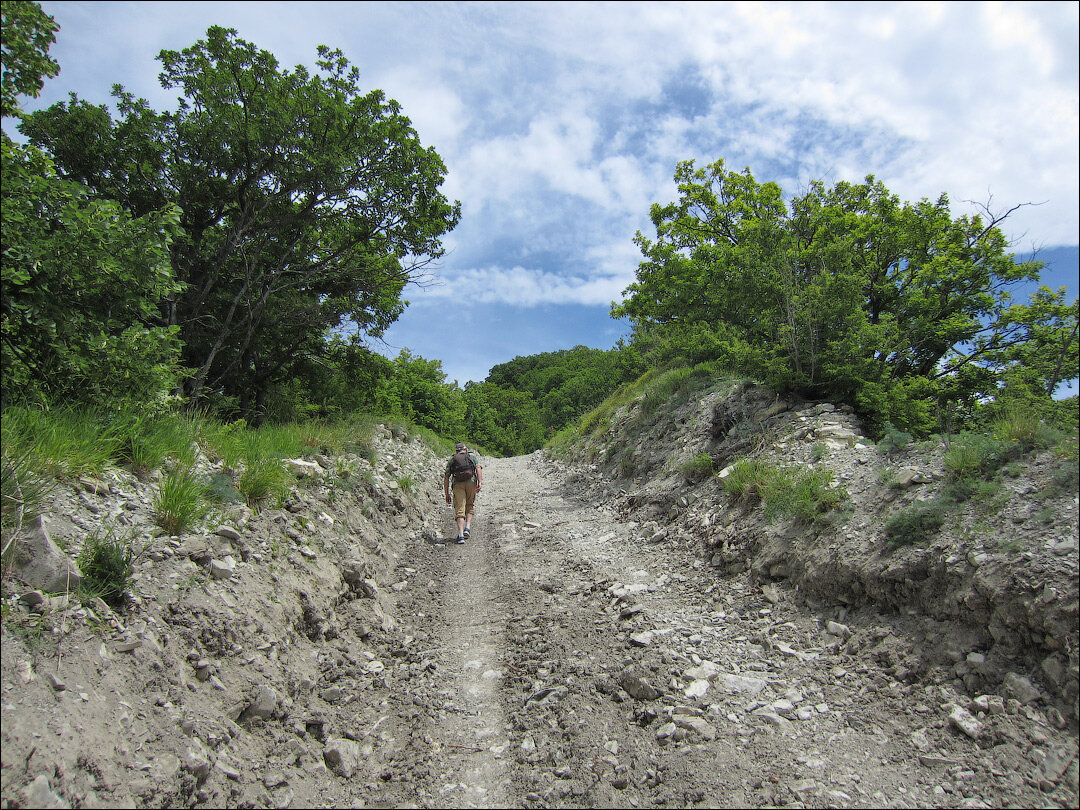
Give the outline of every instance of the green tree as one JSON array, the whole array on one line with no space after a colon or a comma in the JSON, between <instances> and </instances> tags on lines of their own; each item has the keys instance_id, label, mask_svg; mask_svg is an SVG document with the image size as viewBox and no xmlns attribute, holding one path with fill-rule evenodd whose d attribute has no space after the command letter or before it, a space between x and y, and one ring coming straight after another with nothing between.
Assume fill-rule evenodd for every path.
<instances>
[{"instance_id":1,"label":"green tree","mask_svg":"<svg viewBox=\"0 0 1080 810\"><path fill-rule=\"evenodd\" d=\"M620 384L636 376L624 363L624 349L603 350L580 346L571 349L520 357L492 367L485 382L504 388L528 394L538 405L542 433L537 445L526 445L525 453L541 447L543 434L561 429L597 405Z\"/></svg>"},{"instance_id":2,"label":"green tree","mask_svg":"<svg viewBox=\"0 0 1080 810\"><path fill-rule=\"evenodd\" d=\"M27 0L0 0L0 17L2 21L2 43L0 53L0 116L6 117L18 114L18 96L38 97L45 79L56 76L61 68L48 54L49 47L55 42L55 33L59 28L52 17L45 14L38 3Z\"/></svg>"},{"instance_id":3,"label":"green tree","mask_svg":"<svg viewBox=\"0 0 1080 810\"><path fill-rule=\"evenodd\" d=\"M447 169L433 149L425 148L397 103L377 91L362 94L357 87L358 73L339 52L320 45L315 76L302 66L282 71L273 55L241 39L234 30L211 27L205 39L182 51L161 51L161 85L182 90L177 112L157 113L116 85L118 118L75 97L28 117L21 127L32 142L52 152L62 173L121 203L136 217L174 202L181 208L181 234L172 246L171 263L184 289L164 300L162 318L181 331L184 364L192 371L184 392L195 402L218 394L236 403L242 414L257 417L272 385L290 379L297 365L323 353L331 330L350 320L368 335L378 336L402 311L401 293L407 283L421 281L426 265L443 254L440 238L457 224L461 209L438 191Z\"/></svg>"},{"instance_id":4,"label":"green tree","mask_svg":"<svg viewBox=\"0 0 1080 810\"><path fill-rule=\"evenodd\" d=\"M1004 403L1018 405L1048 416L1062 412L1051 400L1062 383L1076 378L1080 370L1080 340L1077 335L1080 318L1080 300L1066 305L1066 289L1062 287L1055 291L1043 286L1031 297L1029 304L1011 306L1003 319L1001 330L993 336L997 338L986 348L987 363L994 369L1002 387L997 399ZM1075 425L1075 421L1065 423Z\"/></svg>"},{"instance_id":5,"label":"green tree","mask_svg":"<svg viewBox=\"0 0 1080 810\"><path fill-rule=\"evenodd\" d=\"M786 203L779 185L756 182L750 172L728 172L722 160L698 170L690 160L677 167L678 201L650 209L657 238L635 237L644 257L624 302L613 307L613 317L630 317L643 342L667 341L696 361L717 358L733 370L785 392L849 402L881 426L886 422L921 432L934 429L942 402L966 409L997 390L1002 347L1025 342L1012 327L1022 315L1009 298L1009 286L1038 277L1039 262L1014 262L999 226L1005 217L951 216L947 197L904 204L871 176L860 184L840 182L830 189L814 181L806 193Z\"/></svg>"},{"instance_id":6,"label":"green tree","mask_svg":"<svg viewBox=\"0 0 1080 810\"><path fill-rule=\"evenodd\" d=\"M439 360L428 360L414 355L407 349L403 349L393 361L393 375L387 378L375 395L375 406L377 411L388 415L398 415L447 437L460 436L464 429L464 403L458 386L446 382L446 377Z\"/></svg>"},{"instance_id":7,"label":"green tree","mask_svg":"<svg viewBox=\"0 0 1080 810\"><path fill-rule=\"evenodd\" d=\"M95 198L85 186L59 178L51 160L36 147L19 145L2 135L2 257L0 261L0 357L3 371L0 398L4 405L15 402L101 403L128 398L145 404L161 397L177 384L178 345L174 328L160 328L151 322L158 301L179 291L167 257L180 212L167 205L132 218L113 201ZM60 67L47 54L58 26L36 3L3 1L2 115L20 117L19 96L38 96L45 77L55 76Z\"/></svg>"},{"instance_id":8,"label":"green tree","mask_svg":"<svg viewBox=\"0 0 1080 810\"><path fill-rule=\"evenodd\" d=\"M473 441L482 445L490 451L508 455L516 455L532 451L541 446L544 440L544 432L537 403L528 393L501 387L489 382L477 384L468 384L464 390L466 435Z\"/></svg>"},{"instance_id":9,"label":"green tree","mask_svg":"<svg viewBox=\"0 0 1080 810\"><path fill-rule=\"evenodd\" d=\"M3 366L3 404L19 401L109 402L126 398L145 402L163 396L176 385L178 350L174 328L150 326L157 302L178 290L168 259L169 244L180 214L173 209L132 219L114 202L92 198L85 187L57 178L47 157L32 147L22 147L4 138L2 161L3 241L0 326Z\"/></svg>"}]
</instances>

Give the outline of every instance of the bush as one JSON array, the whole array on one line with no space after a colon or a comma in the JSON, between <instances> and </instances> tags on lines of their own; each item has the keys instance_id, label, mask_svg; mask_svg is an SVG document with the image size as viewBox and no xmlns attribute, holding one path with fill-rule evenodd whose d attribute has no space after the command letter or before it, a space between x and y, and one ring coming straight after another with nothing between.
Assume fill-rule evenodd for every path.
<instances>
[{"instance_id":1,"label":"bush","mask_svg":"<svg viewBox=\"0 0 1080 810\"><path fill-rule=\"evenodd\" d=\"M708 454L703 452L681 465L679 471L686 480L691 483L696 483L703 480L713 472L714 468L714 463L712 459Z\"/></svg>"},{"instance_id":2,"label":"bush","mask_svg":"<svg viewBox=\"0 0 1080 810\"><path fill-rule=\"evenodd\" d=\"M136 556L130 543L126 543L108 536L104 537L94 533L88 535L77 558L77 564L84 577L79 589L84 595L100 597L113 608L119 610L125 605L132 580L133 564Z\"/></svg>"},{"instance_id":3,"label":"bush","mask_svg":"<svg viewBox=\"0 0 1080 810\"><path fill-rule=\"evenodd\" d=\"M915 505L899 512L887 521L885 527L885 534L890 546L908 545L928 540L945 522L947 505L941 501L936 500Z\"/></svg>"},{"instance_id":4,"label":"bush","mask_svg":"<svg viewBox=\"0 0 1080 810\"><path fill-rule=\"evenodd\" d=\"M897 451L902 449L914 440L911 433L905 432L897 429L891 422L887 422L884 427L882 437L877 446L878 451L885 455L890 455Z\"/></svg>"}]
</instances>

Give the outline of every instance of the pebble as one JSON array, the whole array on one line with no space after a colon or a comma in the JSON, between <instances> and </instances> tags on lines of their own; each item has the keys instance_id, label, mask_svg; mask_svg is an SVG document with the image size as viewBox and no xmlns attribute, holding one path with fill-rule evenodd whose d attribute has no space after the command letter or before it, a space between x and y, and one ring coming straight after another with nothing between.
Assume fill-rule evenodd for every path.
<instances>
[{"instance_id":1,"label":"pebble","mask_svg":"<svg viewBox=\"0 0 1080 810\"><path fill-rule=\"evenodd\" d=\"M948 717L950 723L956 727L973 740L978 740L985 728L984 724L979 721L965 708L958 706L953 706Z\"/></svg>"}]
</instances>

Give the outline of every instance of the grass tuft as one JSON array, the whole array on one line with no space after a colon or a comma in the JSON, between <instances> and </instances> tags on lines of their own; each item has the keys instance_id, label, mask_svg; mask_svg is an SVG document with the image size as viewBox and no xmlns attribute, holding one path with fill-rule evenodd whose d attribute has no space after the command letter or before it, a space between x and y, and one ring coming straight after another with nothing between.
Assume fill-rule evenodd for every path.
<instances>
[{"instance_id":1,"label":"grass tuft","mask_svg":"<svg viewBox=\"0 0 1080 810\"><path fill-rule=\"evenodd\" d=\"M132 583L133 565L136 555L131 543L122 541L111 536L103 536L93 533L88 535L77 558L77 564L83 576L80 591L84 596L99 597L111 607L118 610L125 606Z\"/></svg>"},{"instance_id":2,"label":"grass tuft","mask_svg":"<svg viewBox=\"0 0 1080 810\"><path fill-rule=\"evenodd\" d=\"M189 468L177 468L170 472L161 483L159 490L154 502L154 510L158 524L171 535L179 535L205 517L209 511L209 505L206 498L205 485L197 479Z\"/></svg>"}]
</instances>

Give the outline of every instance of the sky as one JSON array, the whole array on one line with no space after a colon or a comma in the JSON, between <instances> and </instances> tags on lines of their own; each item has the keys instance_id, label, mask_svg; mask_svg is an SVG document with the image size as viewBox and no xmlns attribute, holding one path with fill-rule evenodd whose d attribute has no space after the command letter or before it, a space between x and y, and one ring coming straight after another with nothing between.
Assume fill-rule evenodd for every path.
<instances>
[{"instance_id":1,"label":"sky","mask_svg":"<svg viewBox=\"0 0 1080 810\"><path fill-rule=\"evenodd\" d=\"M61 27L51 51L62 71L26 109L46 107L73 92L92 103L108 103L115 82L161 109L174 108L177 93L160 88L158 51L190 46L213 24L237 29L240 37L274 54L283 67L314 66L318 44L339 48L359 70L362 90L379 88L402 105L425 146L433 146L448 166L444 194L462 203L462 223L443 240L447 251L426 285L406 288L407 311L372 348L393 357L401 349L441 362L448 381L482 381L492 366L517 357L585 345L607 350L630 331L628 323L610 319L609 309L632 281L641 256L633 241L636 231L653 238L649 207L676 200L675 163L692 158L700 167L721 158L731 170L749 168L759 182L774 181L791 197L815 180L859 182L871 173L904 201L949 195L954 215L1021 206L1002 225L1016 252L1050 260L1043 281L1077 296L1080 125L1078 121L1078 4L1074 2L776 3L646 2L448 3L340 2L48 2L40 3Z\"/></svg>"}]
</instances>

